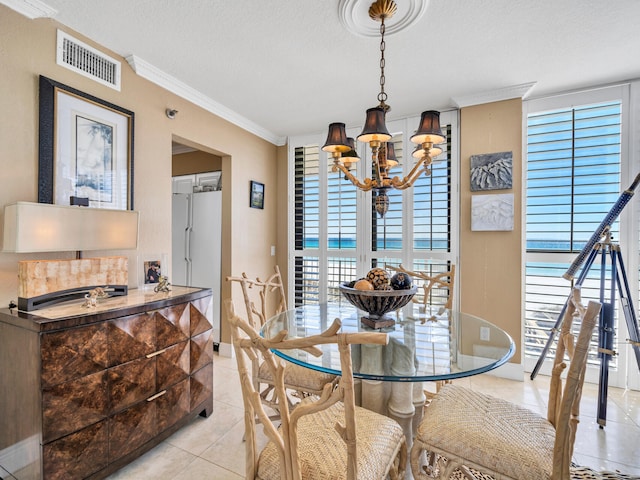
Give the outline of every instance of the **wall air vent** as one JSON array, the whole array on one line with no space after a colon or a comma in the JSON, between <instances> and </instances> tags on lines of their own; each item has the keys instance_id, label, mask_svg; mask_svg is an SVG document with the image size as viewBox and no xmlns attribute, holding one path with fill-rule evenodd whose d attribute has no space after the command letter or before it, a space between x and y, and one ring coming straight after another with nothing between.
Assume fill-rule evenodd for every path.
<instances>
[{"instance_id":1,"label":"wall air vent","mask_svg":"<svg viewBox=\"0 0 640 480\"><path fill-rule=\"evenodd\" d=\"M100 83L120 91L121 63L90 46L76 39L63 31L57 30L57 64L90 78Z\"/></svg>"}]
</instances>

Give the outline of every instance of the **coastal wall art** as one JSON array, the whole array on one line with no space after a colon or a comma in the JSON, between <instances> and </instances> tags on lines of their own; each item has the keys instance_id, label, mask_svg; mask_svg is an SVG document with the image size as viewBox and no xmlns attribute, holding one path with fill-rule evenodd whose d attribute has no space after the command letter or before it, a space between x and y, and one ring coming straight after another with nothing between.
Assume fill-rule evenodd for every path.
<instances>
[{"instance_id":1,"label":"coastal wall art","mask_svg":"<svg viewBox=\"0 0 640 480\"><path fill-rule=\"evenodd\" d=\"M507 152L503 152L474 155L470 157L470 180L471 191L479 191L508 189L512 189L512 172L513 156L511 151Z\"/></svg>"},{"instance_id":2,"label":"coastal wall art","mask_svg":"<svg viewBox=\"0 0 640 480\"><path fill-rule=\"evenodd\" d=\"M38 202L62 205L78 204L96 208L133 210L133 151L134 113L130 111L40 75L39 90L40 115L39 122L39 157Z\"/></svg>"},{"instance_id":3,"label":"coastal wall art","mask_svg":"<svg viewBox=\"0 0 640 480\"><path fill-rule=\"evenodd\" d=\"M514 194L489 194L487 195L476 195L472 196L471 216L471 231L512 231L514 228Z\"/></svg>"}]
</instances>

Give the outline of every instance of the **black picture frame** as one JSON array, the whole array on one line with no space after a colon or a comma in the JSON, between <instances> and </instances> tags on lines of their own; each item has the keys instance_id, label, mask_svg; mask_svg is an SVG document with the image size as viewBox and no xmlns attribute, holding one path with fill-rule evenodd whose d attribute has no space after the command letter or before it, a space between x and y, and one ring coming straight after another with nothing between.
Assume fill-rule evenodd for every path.
<instances>
[{"instance_id":1,"label":"black picture frame","mask_svg":"<svg viewBox=\"0 0 640 480\"><path fill-rule=\"evenodd\" d=\"M41 75L39 79L39 157L38 180L38 202L43 203L67 205L77 202L89 196L89 207L125 210L133 210L134 202L134 112L123 108ZM102 138L102 145L97 152L102 163L98 181L91 175L82 174L78 167L81 157L81 139ZM79 124L83 126L85 132L81 137Z\"/></svg>"},{"instance_id":2,"label":"black picture frame","mask_svg":"<svg viewBox=\"0 0 640 480\"><path fill-rule=\"evenodd\" d=\"M255 181L250 181L250 200L249 205L251 208L264 209L264 196L265 184Z\"/></svg>"}]
</instances>

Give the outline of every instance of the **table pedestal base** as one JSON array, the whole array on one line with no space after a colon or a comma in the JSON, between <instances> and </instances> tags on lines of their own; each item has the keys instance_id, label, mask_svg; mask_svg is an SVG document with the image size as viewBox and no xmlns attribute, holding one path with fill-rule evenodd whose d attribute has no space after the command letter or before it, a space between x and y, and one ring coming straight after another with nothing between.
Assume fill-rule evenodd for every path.
<instances>
[{"instance_id":1,"label":"table pedestal base","mask_svg":"<svg viewBox=\"0 0 640 480\"><path fill-rule=\"evenodd\" d=\"M385 316L385 317L374 318L370 317L361 317L362 324L374 329L378 329L392 326L396 323L394 319Z\"/></svg>"},{"instance_id":2,"label":"table pedestal base","mask_svg":"<svg viewBox=\"0 0 640 480\"><path fill-rule=\"evenodd\" d=\"M413 403L413 387L412 383L404 382L396 382L391 384L391 393L387 407L389 417L397 421L402 427L404 432L408 450L410 450L413 437L413 421L416 410Z\"/></svg>"}]
</instances>

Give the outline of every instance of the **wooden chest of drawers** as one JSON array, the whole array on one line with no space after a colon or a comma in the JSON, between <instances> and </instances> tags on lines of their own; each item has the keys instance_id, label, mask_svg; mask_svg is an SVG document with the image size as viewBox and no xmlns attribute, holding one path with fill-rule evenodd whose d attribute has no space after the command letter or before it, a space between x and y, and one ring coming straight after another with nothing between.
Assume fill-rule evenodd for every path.
<instances>
[{"instance_id":1,"label":"wooden chest of drawers","mask_svg":"<svg viewBox=\"0 0 640 480\"><path fill-rule=\"evenodd\" d=\"M211 290L173 286L170 293L131 292L128 296L104 300L94 311L74 305L53 307L31 314L5 310L0 311L0 460L0 466L19 479L62 479L103 478L150 449L199 414L207 417L212 411L213 345L211 314L212 303Z\"/></svg>"}]
</instances>

